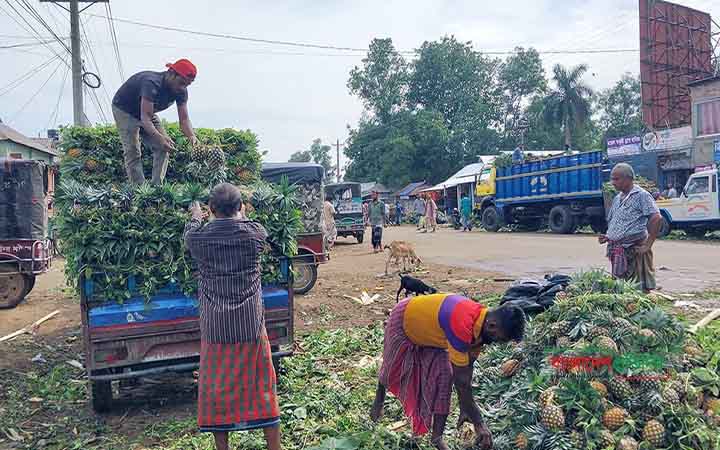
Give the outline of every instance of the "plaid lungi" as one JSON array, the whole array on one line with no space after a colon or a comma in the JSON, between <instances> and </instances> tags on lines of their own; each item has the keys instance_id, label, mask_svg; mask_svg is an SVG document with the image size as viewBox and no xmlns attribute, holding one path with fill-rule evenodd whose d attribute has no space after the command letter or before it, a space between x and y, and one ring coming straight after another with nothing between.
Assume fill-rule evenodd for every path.
<instances>
[{"instance_id":1,"label":"plaid lungi","mask_svg":"<svg viewBox=\"0 0 720 450\"><path fill-rule=\"evenodd\" d=\"M406 416L411 419L414 434L421 435L430 431L434 414L449 415L452 386L452 368L447 349L416 346L405 334L403 323L404 315L409 299L405 299L397 304L391 313L385 328L383 356L383 361L379 374L379 382L398 398L402 405Z\"/></svg>"},{"instance_id":2,"label":"plaid lungi","mask_svg":"<svg viewBox=\"0 0 720 450\"><path fill-rule=\"evenodd\" d=\"M267 336L264 332L257 342L252 342L225 344L201 342L201 348L198 390L198 424L201 431L229 431L244 430L267 427L279 423L280 412L276 391L276 376L272 362L270 346Z\"/></svg>"}]
</instances>

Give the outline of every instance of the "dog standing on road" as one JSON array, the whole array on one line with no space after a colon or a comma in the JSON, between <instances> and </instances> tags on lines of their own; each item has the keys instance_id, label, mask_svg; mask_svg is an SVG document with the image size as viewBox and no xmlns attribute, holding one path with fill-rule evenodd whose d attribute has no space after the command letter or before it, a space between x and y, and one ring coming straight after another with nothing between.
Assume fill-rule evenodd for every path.
<instances>
[{"instance_id":1,"label":"dog standing on road","mask_svg":"<svg viewBox=\"0 0 720 450\"><path fill-rule=\"evenodd\" d=\"M400 291L405 290L404 296L408 296L409 293L413 293L416 295L420 295L433 294L437 293L437 289L434 288L428 285L421 280L407 275L400 275L400 287L397 292L396 297L396 304L399 300Z\"/></svg>"},{"instance_id":2,"label":"dog standing on road","mask_svg":"<svg viewBox=\"0 0 720 450\"><path fill-rule=\"evenodd\" d=\"M406 262L409 260L415 267L422 262L416 254L413 246L411 243L404 241L393 241L384 247L385 249L389 249L390 253L386 262L385 274L388 275L388 269L391 259L395 259L395 264L399 264L401 258L403 262L403 271L407 271Z\"/></svg>"}]
</instances>

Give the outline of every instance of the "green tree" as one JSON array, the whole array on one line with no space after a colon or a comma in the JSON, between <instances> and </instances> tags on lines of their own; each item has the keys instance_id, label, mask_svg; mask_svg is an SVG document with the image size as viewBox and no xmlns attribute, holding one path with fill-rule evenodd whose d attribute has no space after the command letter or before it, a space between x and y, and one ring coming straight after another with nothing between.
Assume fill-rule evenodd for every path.
<instances>
[{"instance_id":1,"label":"green tree","mask_svg":"<svg viewBox=\"0 0 720 450\"><path fill-rule=\"evenodd\" d=\"M591 100L593 93L592 89L582 81L582 77L588 71L588 66L584 64L578 65L570 70L558 64L553 67L553 80L556 86L548 95L545 100L544 117L548 125L553 125L562 129L564 136L564 144L571 148L573 143L572 136L588 122L591 116Z\"/></svg>"},{"instance_id":2,"label":"green tree","mask_svg":"<svg viewBox=\"0 0 720 450\"><path fill-rule=\"evenodd\" d=\"M367 57L362 60L362 67L355 66L351 71L349 80L347 85L351 93L359 97L367 110L373 113L376 119L383 123L387 122L392 114L398 111L403 106L405 93L407 88L408 74L408 66L406 61L395 49L391 38L385 39L372 39Z\"/></svg>"},{"instance_id":3,"label":"green tree","mask_svg":"<svg viewBox=\"0 0 720 450\"><path fill-rule=\"evenodd\" d=\"M473 49L471 44L459 42L455 38L446 36L439 41L424 42L419 51L418 59L413 63L407 97L408 106L413 109L421 109L435 111L441 114L450 133L448 150L456 164L454 170L469 162L476 162L478 154L492 153L497 149L500 103L497 76L500 60L487 58Z\"/></svg>"},{"instance_id":4,"label":"green tree","mask_svg":"<svg viewBox=\"0 0 720 450\"><path fill-rule=\"evenodd\" d=\"M312 160L312 155L311 155L309 150L306 150L302 151L298 151L292 154L289 159L289 162L311 162Z\"/></svg>"},{"instance_id":5,"label":"green tree","mask_svg":"<svg viewBox=\"0 0 720 450\"><path fill-rule=\"evenodd\" d=\"M547 82L541 58L537 50L530 48L526 50L522 47L515 47L515 53L507 58L501 65L499 71L499 88L502 93L503 104L502 109L503 117L502 121L504 132L503 145L507 147L517 144L509 142L510 136L517 138L518 122L522 116L523 108L533 96L544 94L547 88Z\"/></svg>"},{"instance_id":6,"label":"green tree","mask_svg":"<svg viewBox=\"0 0 720 450\"><path fill-rule=\"evenodd\" d=\"M351 130L345 154L351 161L347 168L346 179L356 181L377 181L394 188L400 187L410 182L424 180L433 183L441 181L451 174L456 168L456 163L448 149L449 133L442 116L436 112L421 110L415 112L406 110L395 114L387 125L365 120L361 122L357 130Z\"/></svg>"},{"instance_id":7,"label":"green tree","mask_svg":"<svg viewBox=\"0 0 720 450\"><path fill-rule=\"evenodd\" d=\"M626 136L641 133L643 129L642 114L641 87L639 77L626 73L613 87L603 91L597 97L597 107L599 115L599 125L603 132L603 141L609 138Z\"/></svg>"},{"instance_id":8,"label":"green tree","mask_svg":"<svg viewBox=\"0 0 720 450\"><path fill-rule=\"evenodd\" d=\"M332 147L326 144L322 144L322 140L316 137L308 150L304 150L298 151L292 154L289 160L291 162L313 162L322 165L325 171L326 177L332 177L335 167L332 163Z\"/></svg>"}]
</instances>

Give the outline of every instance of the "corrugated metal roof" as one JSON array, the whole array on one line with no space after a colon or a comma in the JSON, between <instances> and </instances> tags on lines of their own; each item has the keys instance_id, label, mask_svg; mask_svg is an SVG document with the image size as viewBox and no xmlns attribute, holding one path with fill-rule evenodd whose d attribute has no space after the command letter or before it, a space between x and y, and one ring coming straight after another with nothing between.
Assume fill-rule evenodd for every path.
<instances>
[{"instance_id":1,"label":"corrugated metal roof","mask_svg":"<svg viewBox=\"0 0 720 450\"><path fill-rule=\"evenodd\" d=\"M419 182L415 182L411 183L404 187L400 190L396 192L395 196L409 196L413 191L422 186L425 184L425 181L421 181Z\"/></svg>"},{"instance_id":2,"label":"corrugated metal roof","mask_svg":"<svg viewBox=\"0 0 720 450\"><path fill-rule=\"evenodd\" d=\"M39 143L35 142L30 138L27 137L0 121L0 140L6 140L46 153L50 155L57 156L57 152Z\"/></svg>"}]
</instances>

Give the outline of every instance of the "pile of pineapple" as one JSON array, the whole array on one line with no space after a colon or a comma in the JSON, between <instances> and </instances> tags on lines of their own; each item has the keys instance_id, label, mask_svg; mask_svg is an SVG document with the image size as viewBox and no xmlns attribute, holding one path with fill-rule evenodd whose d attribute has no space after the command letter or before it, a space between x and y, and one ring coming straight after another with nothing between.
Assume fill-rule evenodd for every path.
<instances>
[{"instance_id":1,"label":"pile of pineapple","mask_svg":"<svg viewBox=\"0 0 720 450\"><path fill-rule=\"evenodd\" d=\"M717 372L718 355L712 358L691 341L680 323L657 306L655 302L625 282L612 280L599 270L578 275L566 292L559 295L555 306L530 321L524 343L489 347L478 360L475 371L474 392L494 437L496 450L639 450L652 449L703 450L720 449L720 378ZM602 364L588 369L572 363L564 369L553 366L550 360L580 361L576 358L590 357L600 361L612 356L612 368Z\"/></svg>"}]
</instances>

